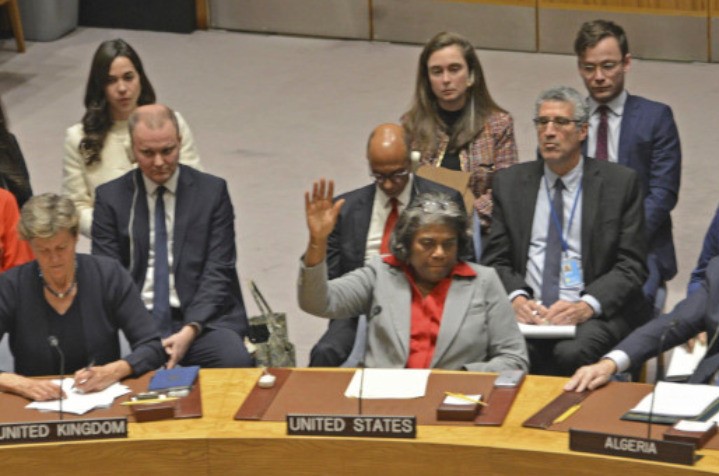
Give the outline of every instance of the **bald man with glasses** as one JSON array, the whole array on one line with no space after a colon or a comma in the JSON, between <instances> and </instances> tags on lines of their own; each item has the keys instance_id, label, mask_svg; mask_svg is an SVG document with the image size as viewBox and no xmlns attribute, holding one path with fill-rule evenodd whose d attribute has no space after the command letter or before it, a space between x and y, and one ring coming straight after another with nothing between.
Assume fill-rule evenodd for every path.
<instances>
[{"instance_id":1,"label":"bald man with glasses","mask_svg":"<svg viewBox=\"0 0 719 476\"><path fill-rule=\"evenodd\" d=\"M442 192L448 194L464 209L464 202L459 192L412 174L410 157L403 128L397 124L383 124L376 127L369 136L367 147L367 158L370 176L374 183L336 197L345 200L335 227L328 240L327 263L329 279L334 279L362 266L374 255L389 254L389 238L398 217L415 196L428 192ZM342 365L351 353L357 332L358 317L349 319L330 321L328 329L311 351L309 365L316 367L336 367ZM468 249L463 255L463 259L473 261L473 253Z\"/></svg>"}]
</instances>

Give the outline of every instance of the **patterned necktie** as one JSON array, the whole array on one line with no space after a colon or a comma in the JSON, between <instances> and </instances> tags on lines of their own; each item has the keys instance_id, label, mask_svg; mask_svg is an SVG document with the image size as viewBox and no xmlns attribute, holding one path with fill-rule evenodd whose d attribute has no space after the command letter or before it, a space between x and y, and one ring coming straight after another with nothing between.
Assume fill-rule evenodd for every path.
<instances>
[{"instance_id":1,"label":"patterned necktie","mask_svg":"<svg viewBox=\"0 0 719 476\"><path fill-rule=\"evenodd\" d=\"M157 188L157 194L155 208L154 227L155 231L154 244L154 266L153 289L153 316L156 320L158 327L163 338L168 336L172 333L171 324L171 316L169 298L169 274L168 251L168 241L165 217L165 209L163 196L166 189L163 185Z\"/></svg>"},{"instance_id":2,"label":"patterned necktie","mask_svg":"<svg viewBox=\"0 0 719 476\"><path fill-rule=\"evenodd\" d=\"M595 159L604 161L608 161L608 112L609 108L605 105L600 105L597 109L600 115L599 124L597 130L597 138L595 155Z\"/></svg>"},{"instance_id":3,"label":"patterned necktie","mask_svg":"<svg viewBox=\"0 0 719 476\"><path fill-rule=\"evenodd\" d=\"M542 304L547 307L551 306L555 302L559 299L559 283L562 248L562 234L564 213L563 212L563 196L562 191L565 188L561 179L557 179L554 185L554 195L551 205L559 221L559 227L556 222L550 209L548 224L547 243L545 254L542 283Z\"/></svg>"},{"instance_id":4,"label":"patterned necktie","mask_svg":"<svg viewBox=\"0 0 719 476\"><path fill-rule=\"evenodd\" d=\"M391 198L390 201L392 207L385 224L381 245L380 250L380 254L385 255L390 254L390 250L389 245L392 232L393 231L398 218L398 200L395 198Z\"/></svg>"}]
</instances>

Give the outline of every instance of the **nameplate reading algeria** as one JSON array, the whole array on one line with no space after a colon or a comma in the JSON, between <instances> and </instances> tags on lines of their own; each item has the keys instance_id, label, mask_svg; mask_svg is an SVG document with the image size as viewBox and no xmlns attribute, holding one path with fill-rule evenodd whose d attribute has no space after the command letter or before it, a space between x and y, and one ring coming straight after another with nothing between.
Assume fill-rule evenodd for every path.
<instances>
[{"instance_id":1,"label":"nameplate reading algeria","mask_svg":"<svg viewBox=\"0 0 719 476\"><path fill-rule=\"evenodd\" d=\"M293 414L287 414L287 435L318 436L358 437L405 438L416 438L416 417L412 416L339 415Z\"/></svg>"},{"instance_id":2,"label":"nameplate reading algeria","mask_svg":"<svg viewBox=\"0 0 719 476\"><path fill-rule=\"evenodd\" d=\"M570 450L632 458L667 462L686 465L693 465L695 461L695 447L691 444L669 441L656 440L644 438L604 433L570 429Z\"/></svg>"},{"instance_id":3,"label":"nameplate reading algeria","mask_svg":"<svg viewBox=\"0 0 719 476\"><path fill-rule=\"evenodd\" d=\"M127 417L122 417L112 418L53 421L0 424L0 444L41 443L55 441L66 441L92 439L127 438Z\"/></svg>"}]
</instances>

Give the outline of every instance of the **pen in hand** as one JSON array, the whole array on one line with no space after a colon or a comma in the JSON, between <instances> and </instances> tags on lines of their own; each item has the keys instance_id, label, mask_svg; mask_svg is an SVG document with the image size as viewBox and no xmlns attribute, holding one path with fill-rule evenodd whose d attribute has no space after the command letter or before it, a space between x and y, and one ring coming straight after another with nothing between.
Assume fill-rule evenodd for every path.
<instances>
[{"instance_id":1,"label":"pen in hand","mask_svg":"<svg viewBox=\"0 0 719 476\"><path fill-rule=\"evenodd\" d=\"M80 374L85 378L78 379L76 375L74 390L82 393L82 390L78 388L78 385L82 385L88 382L91 375L92 368L95 364L95 359L91 359L91 361L82 369Z\"/></svg>"}]
</instances>

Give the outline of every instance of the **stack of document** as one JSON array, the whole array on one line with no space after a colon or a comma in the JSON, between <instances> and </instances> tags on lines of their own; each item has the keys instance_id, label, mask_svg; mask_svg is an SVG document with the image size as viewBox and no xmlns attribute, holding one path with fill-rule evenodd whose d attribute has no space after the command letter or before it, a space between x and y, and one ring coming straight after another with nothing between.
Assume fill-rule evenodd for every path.
<instances>
[{"instance_id":1,"label":"stack of document","mask_svg":"<svg viewBox=\"0 0 719 476\"><path fill-rule=\"evenodd\" d=\"M62 400L62 411L79 415L84 414L96 408L109 408L117 397L130 393L131 391L128 387L119 383L116 383L99 392L85 393L78 392L74 387L74 380L66 378L62 382L63 391L65 392L66 398ZM53 401L33 402L27 405L26 408L35 410L60 412L60 400L51 400ZM52 382L61 386L61 380L57 379Z\"/></svg>"},{"instance_id":2,"label":"stack of document","mask_svg":"<svg viewBox=\"0 0 719 476\"><path fill-rule=\"evenodd\" d=\"M681 419L697 419L716 412L716 407L719 403L719 386L674 383L661 381L657 384L654 392L646 396L632 409L625 415L626 419L647 421L650 413L652 414L652 421L662 423L673 423ZM654 393L653 404L651 398Z\"/></svg>"}]
</instances>

